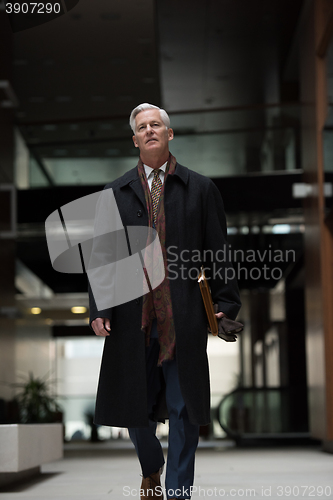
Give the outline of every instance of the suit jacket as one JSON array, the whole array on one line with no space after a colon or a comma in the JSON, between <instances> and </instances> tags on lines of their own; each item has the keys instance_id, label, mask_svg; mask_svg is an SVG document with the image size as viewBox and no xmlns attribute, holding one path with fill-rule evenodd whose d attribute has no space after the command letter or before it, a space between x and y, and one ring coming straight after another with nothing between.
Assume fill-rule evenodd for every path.
<instances>
[{"instance_id":1,"label":"suit jacket","mask_svg":"<svg viewBox=\"0 0 333 500\"><path fill-rule=\"evenodd\" d=\"M227 260L226 221L222 198L215 184L209 179L177 163L174 175L168 175L164 189L166 238L171 297L176 335L176 356L181 390L191 422L202 426L210 423L210 392L208 363L206 351L207 339L207 319L197 279L200 267L204 263L214 302L218 304L219 309L232 319L236 318L241 305L236 279L232 278L232 271L228 272L229 280L223 274L227 268L232 268L232 264ZM145 359L145 334L141 331L142 297L112 308L99 311L90 292L90 322L99 317L108 317L111 322L111 334L105 340L97 394L95 418L95 424L125 427L138 427L148 425ZM144 194L136 167L105 187L112 188L124 226L148 225L148 217Z\"/></svg>"}]
</instances>

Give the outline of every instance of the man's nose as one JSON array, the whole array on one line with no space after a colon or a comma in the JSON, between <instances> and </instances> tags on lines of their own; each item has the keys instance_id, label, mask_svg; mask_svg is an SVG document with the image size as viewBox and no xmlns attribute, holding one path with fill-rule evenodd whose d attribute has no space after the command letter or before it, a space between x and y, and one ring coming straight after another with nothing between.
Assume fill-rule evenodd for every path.
<instances>
[{"instance_id":1,"label":"man's nose","mask_svg":"<svg viewBox=\"0 0 333 500\"><path fill-rule=\"evenodd\" d=\"M149 124L148 124L146 128L146 132L149 133L151 133L153 129L152 128Z\"/></svg>"}]
</instances>

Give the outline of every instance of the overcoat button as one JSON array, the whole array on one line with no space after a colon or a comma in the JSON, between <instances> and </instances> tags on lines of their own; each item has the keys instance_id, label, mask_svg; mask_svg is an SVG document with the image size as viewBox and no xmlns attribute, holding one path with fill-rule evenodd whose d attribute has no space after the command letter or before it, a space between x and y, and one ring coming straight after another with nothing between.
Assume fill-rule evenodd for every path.
<instances>
[{"instance_id":1,"label":"overcoat button","mask_svg":"<svg viewBox=\"0 0 333 500\"><path fill-rule=\"evenodd\" d=\"M142 210L138 210L137 212L137 216L140 217L142 217Z\"/></svg>"},{"instance_id":2,"label":"overcoat button","mask_svg":"<svg viewBox=\"0 0 333 500\"><path fill-rule=\"evenodd\" d=\"M138 299L135 299L136 304L139 304L140 302L141 301L137 298Z\"/></svg>"}]
</instances>

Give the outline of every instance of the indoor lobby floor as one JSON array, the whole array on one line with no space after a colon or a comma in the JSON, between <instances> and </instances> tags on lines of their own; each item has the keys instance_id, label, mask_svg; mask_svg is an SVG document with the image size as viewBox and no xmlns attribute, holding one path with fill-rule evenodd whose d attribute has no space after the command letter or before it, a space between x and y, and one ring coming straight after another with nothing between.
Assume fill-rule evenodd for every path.
<instances>
[{"instance_id":1,"label":"indoor lobby floor","mask_svg":"<svg viewBox=\"0 0 333 500\"><path fill-rule=\"evenodd\" d=\"M278 499L285 498L313 499L320 497L333 499L333 455L324 452L317 446L298 447L254 448L237 448L226 442L223 446L200 446L197 452L195 484L196 490L192 495L192 499L207 498L241 498L245 497ZM3 488L0 492L0 500L117 500L129 498L140 500L139 491L141 482L140 471L134 450L129 442L127 446L117 445L108 449L100 443L95 445L87 446L66 447L64 459L43 466L41 475L27 483ZM161 483L164 487L164 473Z\"/></svg>"}]
</instances>

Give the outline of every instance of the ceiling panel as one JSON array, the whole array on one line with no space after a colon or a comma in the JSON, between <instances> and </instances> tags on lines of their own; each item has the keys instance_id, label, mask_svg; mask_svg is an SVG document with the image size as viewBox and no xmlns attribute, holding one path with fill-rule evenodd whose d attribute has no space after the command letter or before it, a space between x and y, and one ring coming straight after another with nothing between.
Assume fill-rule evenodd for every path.
<instances>
[{"instance_id":1,"label":"ceiling panel","mask_svg":"<svg viewBox=\"0 0 333 500\"><path fill-rule=\"evenodd\" d=\"M167 2L157 2L160 33L160 51L163 103L169 111L196 109L215 107L242 106L262 102L277 102L280 96L276 90L270 93L266 80L266 74L274 68L277 73L276 85L278 90L284 62L288 54L302 4L302 0L250 0L208 0L204 2L197 0L171 0Z\"/></svg>"},{"instance_id":2,"label":"ceiling panel","mask_svg":"<svg viewBox=\"0 0 333 500\"><path fill-rule=\"evenodd\" d=\"M108 116L126 115L136 104L149 98L155 102L160 102L159 72L156 50L156 27L153 0L141 0L126 2L119 0L80 0L76 7L65 15L35 28L16 33L14 39L13 83L20 102L17 117L22 122L51 124L57 121L72 120Z\"/></svg>"}]
</instances>

